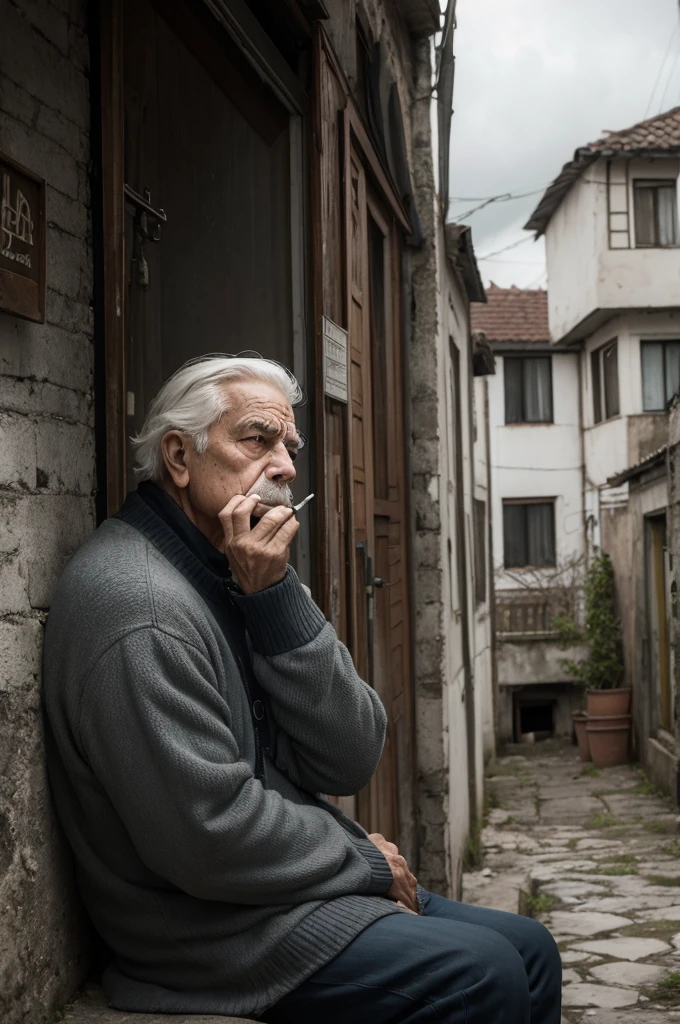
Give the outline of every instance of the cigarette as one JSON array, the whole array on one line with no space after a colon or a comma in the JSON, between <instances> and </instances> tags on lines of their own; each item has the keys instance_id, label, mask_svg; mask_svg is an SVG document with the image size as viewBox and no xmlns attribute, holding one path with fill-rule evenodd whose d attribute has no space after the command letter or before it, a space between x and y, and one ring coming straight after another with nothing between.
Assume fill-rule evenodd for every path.
<instances>
[{"instance_id":1,"label":"cigarette","mask_svg":"<svg viewBox=\"0 0 680 1024\"><path fill-rule=\"evenodd\" d=\"M309 495L298 504L293 506L293 511L298 512L314 498L314 493L312 493Z\"/></svg>"}]
</instances>

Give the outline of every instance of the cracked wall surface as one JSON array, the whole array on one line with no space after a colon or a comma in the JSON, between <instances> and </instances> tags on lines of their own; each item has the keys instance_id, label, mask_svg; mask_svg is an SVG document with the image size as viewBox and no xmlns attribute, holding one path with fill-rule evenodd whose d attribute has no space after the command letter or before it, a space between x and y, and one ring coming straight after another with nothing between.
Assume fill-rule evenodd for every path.
<instances>
[{"instance_id":1,"label":"cracked wall surface","mask_svg":"<svg viewBox=\"0 0 680 1024\"><path fill-rule=\"evenodd\" d=\"M42 1024L78 985L85 968L83 927L74 895L70 868L51 809L44 768L40 689L40 665L43 629L53 588L64 563L92 530L94 480L92 274L89 187L89 53L85 0L0 0L0 150L46 179L46 323L39 326L0 313L0 661L0 1018L4 1024Z\"/></svg>"}]
</instances>

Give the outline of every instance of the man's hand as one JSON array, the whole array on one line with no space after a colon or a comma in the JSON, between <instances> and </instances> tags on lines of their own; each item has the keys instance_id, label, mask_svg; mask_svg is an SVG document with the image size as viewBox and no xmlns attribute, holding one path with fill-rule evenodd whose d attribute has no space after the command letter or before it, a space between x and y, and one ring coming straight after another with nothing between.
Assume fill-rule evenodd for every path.
<instances>
[{"instance_id":1,"label":"man's hand","mask_svg":"<svg viewBox=\"0 0 680 1024\"><path fill-rule=\"evenodd\" d=\"M300 525L292 509L285 506L277 506L263 516L251 530L251 517L260 500L257 495L245 496L236 494L219 514L225 538L225 552L234 578L245 594L253 594L276 584L284 577L289 558L290 544Z\"/></svg>"},{"instance_id":2,"label":"man's hand","mask_svg":"<svg viewBox=\"0 0 680 1024\"><path fill-rule=\"evenodd\" d=\"M412 912L419 914L419 906L417 898L417 880L408 867L404 857L400 855L397 846L387 841L380 833L368 834L368 839L382 852L390 867L393 877L393 884L386 894L388 898L392 899Z\"/></svg>"}]
</instances>

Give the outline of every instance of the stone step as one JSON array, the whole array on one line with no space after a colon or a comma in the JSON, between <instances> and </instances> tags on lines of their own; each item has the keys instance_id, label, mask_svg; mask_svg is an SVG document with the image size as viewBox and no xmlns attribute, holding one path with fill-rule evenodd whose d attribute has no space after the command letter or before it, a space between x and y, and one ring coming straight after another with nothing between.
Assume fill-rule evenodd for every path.
<instances>
[{"instance_id":1,"label":"stone step","mask_svg":"<svg viewBox=\"0 0 680 1024\"><path fill-rule=\"evenodd\" d=\"M100 987L95 985L87 985L75 1003L65 1007L63 1021L69 1024L255 1024L251 1019L219 1015L150 1014L121 1011L110 1008L107 1004L105 995Z\"/></svg>"}]
</instances>

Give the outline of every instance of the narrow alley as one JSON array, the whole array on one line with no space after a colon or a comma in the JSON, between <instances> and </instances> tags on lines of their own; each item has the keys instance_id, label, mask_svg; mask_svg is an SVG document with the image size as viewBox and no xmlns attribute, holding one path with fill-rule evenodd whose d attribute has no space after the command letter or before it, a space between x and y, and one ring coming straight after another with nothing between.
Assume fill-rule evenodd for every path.
<instances>
[{"instance_id":1,"label":"narrow alley","mask_svg":"<svg viewBox=\"0 0 680 1024\"><path fill-rule=\"evenodd\" d=\"M534 746L511 747L498 760L488 780L489 808L481 839L483 868L463 875L465 901L529 914L547 924L558 942L564 966L563 1021L572 1024L589 1021L595 1024L653 1024L680 1018L680 837L677 813L636 767L628 765L599 771L579 760L576 748L563 742L550 741Z\"/></svg>"}]
</instances>

